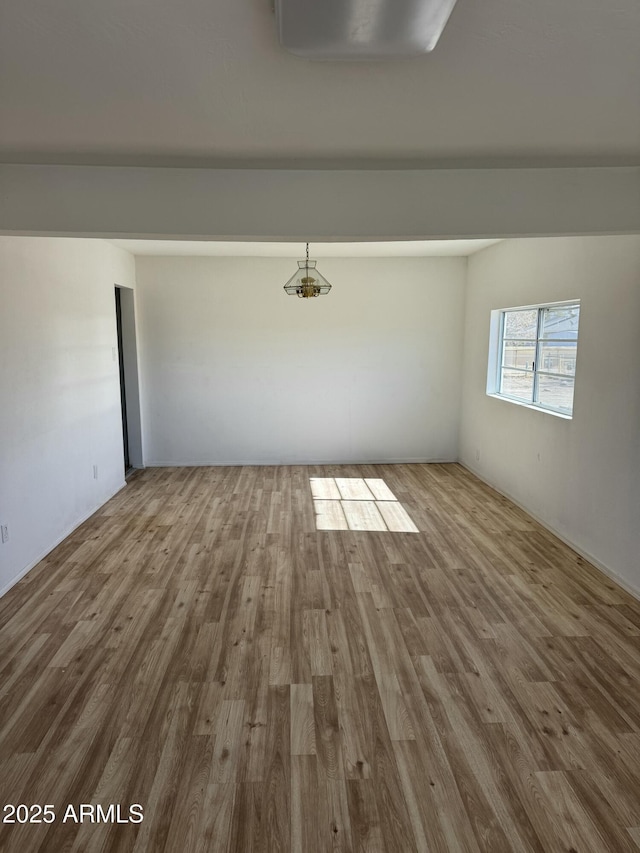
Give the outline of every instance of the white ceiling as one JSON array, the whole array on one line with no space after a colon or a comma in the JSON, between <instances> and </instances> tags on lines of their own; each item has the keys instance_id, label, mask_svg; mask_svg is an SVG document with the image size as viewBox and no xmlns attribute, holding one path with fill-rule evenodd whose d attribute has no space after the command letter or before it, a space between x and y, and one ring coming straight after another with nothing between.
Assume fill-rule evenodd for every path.
<instances>
[{"instance_id":1,"label":"white ceiling","mask_svg":"<svg viewBox=\"0 0 640 853\"><path fill-rule=\"evenodd\" d=\"M303 258L305 253L305 244L292 242L177 241L165 240L140 240L116 239L109 242L136 255L191 256L241 256ZM314 243L310 245L310 256L314 258L323 257L388 257L467 256L501 241L493 239L478 240L444 240L422 241L350 242Z\"/></svg>"},{"instance_id":2,"label":"white ceiling","mask_svg":"<svg viewBox=\"0 0 640 853\"><path fill-rule=\"evenodd\" d=\"M640 2L636 0L459 0L435 52L417 59L373 63L314 63L289 55L278 45L270 0L4 0L0 12L0 160L35 162L214 165L245 162L291 165L453 164L506 165L517 164L640 163Z\"/></svg>"}]
</instances>

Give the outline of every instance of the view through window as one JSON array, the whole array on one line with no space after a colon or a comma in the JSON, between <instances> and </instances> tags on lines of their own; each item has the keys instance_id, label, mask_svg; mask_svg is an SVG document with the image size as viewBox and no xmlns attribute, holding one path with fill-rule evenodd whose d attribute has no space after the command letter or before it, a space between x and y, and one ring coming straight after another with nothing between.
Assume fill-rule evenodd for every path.
<instances>
[{"instance_id":1,"label":"view through window","mask_svg":"<svg viewBox=\"0 0 640 853\"><path fill-rule=\"evenodd\" d=\"M506 310L502 311L500 332L497 386L495 393L501 396L567 415L572 415L580 306L577 302Z\"/></svg>"},{"instance_id":2,"label":"view through window","mask_svg":"<svg viewBox=\"0 0 640 853\"><path fill-rule=\"evenodd\" d=\"M391 531L389 532L419 532L404 508L382 479L368 478L309 478L316 516L317 530Z\"/></svg>"}]
</instances>

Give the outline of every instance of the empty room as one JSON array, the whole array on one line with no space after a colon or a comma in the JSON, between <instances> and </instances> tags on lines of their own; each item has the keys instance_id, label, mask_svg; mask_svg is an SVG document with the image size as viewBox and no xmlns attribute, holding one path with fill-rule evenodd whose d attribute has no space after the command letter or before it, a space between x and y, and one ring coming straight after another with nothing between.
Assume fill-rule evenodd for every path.
<instances>
[{"instance_id":1,"label":"empty room","mask_svg":"<svg viewBox=\"0 0 640 853\"><path fill-rule=\"evenodd\" d=\"M522 4L460 0L318 3L313 0L188 4L9 1L0 12L0 846L2 853L316 851L597 853L640 850L640 12L633 0Z\"/></svg>"}]
</instances>

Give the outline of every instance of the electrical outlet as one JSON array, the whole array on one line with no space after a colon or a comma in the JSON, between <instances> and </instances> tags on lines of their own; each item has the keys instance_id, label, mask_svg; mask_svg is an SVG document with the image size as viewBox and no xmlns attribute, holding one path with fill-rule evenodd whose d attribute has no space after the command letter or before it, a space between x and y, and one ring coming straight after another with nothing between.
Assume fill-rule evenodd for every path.
<instances>
[{"instance_id":1,"label":"electrical outlet","mask_svg":"<svg viewBox=\"0 0 640 853\"><path fill-rule=\"evenodd\" d=\"M480 462L480 450L478 449L476 449L476 461Z\"/></svg>"},{"instance_id":2,"label":"electrical outlet","mask_svg":"<svg viewBox=\"0 0 640 853\"><path fill-rule=\"evenodd\" d=\"M93 477L96 481L98 478L98 466L94 464L93 467Z\"/></svg>"},{"instance_id":3,"label":"electrical outlet","mask_svg":"<svg viewBox=\"0 0 640 853\"><path fill-rule=\"evenodd\" d=\"M1 540L3 544L9 542L9 529L7 524L2 524L0 527Z\"/></svg>"}]
</instances>

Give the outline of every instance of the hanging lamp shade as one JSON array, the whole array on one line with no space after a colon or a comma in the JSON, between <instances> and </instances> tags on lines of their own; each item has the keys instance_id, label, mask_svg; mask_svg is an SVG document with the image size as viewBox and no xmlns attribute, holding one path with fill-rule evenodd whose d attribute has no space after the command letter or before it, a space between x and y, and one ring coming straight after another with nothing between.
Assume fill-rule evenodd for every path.
<instances>
[{"instance_id":1,"label":"hanging lamp shade","mask_svg":"<svg viewBox=\"0 0 640 853\"><path fill-rule=\"evenodd\" d=\"M331 289L331 285L316 268L317 260L309 260L309 245L307 242L306 247L306 260L298 261L298 270L284 286L285 292L289 295L296 295L301 298L310 298L328 294Z\"/></svg>"}]
</instances>

